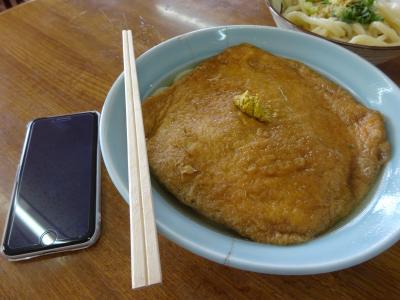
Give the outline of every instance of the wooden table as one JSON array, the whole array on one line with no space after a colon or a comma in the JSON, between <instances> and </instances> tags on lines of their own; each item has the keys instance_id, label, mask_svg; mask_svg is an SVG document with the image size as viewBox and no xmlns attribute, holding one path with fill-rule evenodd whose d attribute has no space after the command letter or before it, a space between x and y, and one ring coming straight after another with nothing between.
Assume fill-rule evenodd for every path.
<instances>
[{"instance_id":1,"label":"wooden table","mask_svg":"<svg viewBox=\"0 0 400 300\"><path fill-rule=\"evenodd\" d=\"M133 29L136 37L136 50L139 54L162 41L181 33L208 26L228 24L255 24L274 25L263 1L227 0L204 0L200 1L170 0L137 1L97 0L80 1L38 0L24 4L0 14L0 229L2 229L8 208L14 176L22 145L26 123L33 118L95 109L100 111L109 88L122 69L121 44L121 29L125 27ZM23 298L78 298L191 299L285 299L332 298L351 299L384 298L389 299L400 298L400 247L399 243L375 259L347 270L315 276L273 276L241 271L214 263L190 253L160 236L160 249L164 280L163 285L136 291L130 290L130 264L128 207L117 192L103 167L102 195L103 211L103 229L101 238L95 246L86 250L42 258L24 262L11 263L0 257L0 298L12 299ZM379 67L395 81L400 84L400 58Z\"/></svg>"}]
</instances>

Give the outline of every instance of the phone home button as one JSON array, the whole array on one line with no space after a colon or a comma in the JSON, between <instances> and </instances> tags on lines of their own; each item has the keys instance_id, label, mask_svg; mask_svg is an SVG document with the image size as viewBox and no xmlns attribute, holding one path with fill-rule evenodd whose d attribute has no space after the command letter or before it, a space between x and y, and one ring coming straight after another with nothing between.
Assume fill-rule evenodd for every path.
<instances>
[{"instance_id":1,"label":"phone home button","mask_svg":"<svg viewBox=\"0 0 400 300\"><path fill-rule=\"evenodd\" d=\"M49 230L42 234L42 235L40 239L42 245L47 246L52 244L56 241L57 235L54 231L50 230Z\"/></svg>"}]
</instances>

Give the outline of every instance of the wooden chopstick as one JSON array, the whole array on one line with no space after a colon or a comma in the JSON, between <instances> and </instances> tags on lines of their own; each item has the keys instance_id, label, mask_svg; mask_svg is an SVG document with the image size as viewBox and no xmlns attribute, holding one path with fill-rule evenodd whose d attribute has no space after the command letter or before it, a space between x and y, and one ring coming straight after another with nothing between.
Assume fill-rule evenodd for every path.
<instances>
[{"instance_id":1,"label":"wooden chopstick","mask_svg":"<svg viewBox=\"0 0 400 300\"><path fill-rule=\"evenodd\" d=\"M127 135L128 172L129 182L130 223L131 245L131 255L132 289L150 285L160 283L162 279L157 236L151 192L151 186L147 154L140 97L136 69L132 33L130 30L122 30L125 90L126 119Z\"/></svg>"}]
</instances>

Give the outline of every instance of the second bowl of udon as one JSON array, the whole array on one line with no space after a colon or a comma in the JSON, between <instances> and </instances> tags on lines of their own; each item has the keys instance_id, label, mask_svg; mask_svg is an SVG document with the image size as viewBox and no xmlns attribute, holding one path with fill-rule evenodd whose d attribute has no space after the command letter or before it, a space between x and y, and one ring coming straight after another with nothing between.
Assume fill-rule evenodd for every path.
<instances>
[{"instance_id":1,"label":"second bowl of udon","mask_svg":"<svg viewBox=\"0 0 400 300\"><path fill-rule=\"evenodd\" d=\"M265 0L266 3L277 26L281 28L304 32L330 41L342 46L366 59L374 64L379 64L394 58L400 56L400 0L317 0L313 1L303 0Z\"/></svg>"}]
</instances>

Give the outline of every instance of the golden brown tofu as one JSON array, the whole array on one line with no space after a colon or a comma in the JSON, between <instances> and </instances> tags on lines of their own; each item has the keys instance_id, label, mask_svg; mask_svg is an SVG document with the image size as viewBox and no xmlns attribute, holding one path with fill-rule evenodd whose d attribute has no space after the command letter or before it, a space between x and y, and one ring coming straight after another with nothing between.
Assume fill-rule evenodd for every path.
<instances>
[{"instance_id":1,"label":"golden brown tofu","mask_svg":"<svg viewBox=\"0 0 400 300\"><path fill-rule=\"evenodd\" d=\"M230 48L198 65L193 71L159 94L150 97L143 103L143 109L149 161L152 172L165 187L181 201L211 219L222 224L255 241L277 244L292 244L306 241L325 231L350 212L366 194L374 182L381 167L389 157L389 145L386 139L383 119L380 114L361 105L346 91L301 63L275 56L251 45L244 44ZM244 112L235 105L234 99L247 91L251 95L257 95L257 103L273 115L264 122Z\"/></svg>"}]
</instances>

